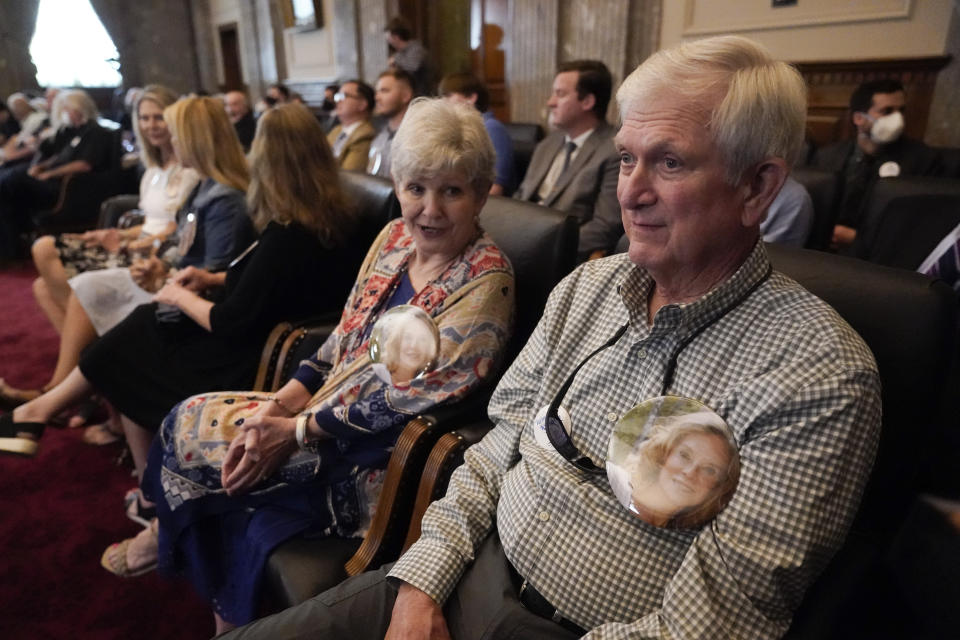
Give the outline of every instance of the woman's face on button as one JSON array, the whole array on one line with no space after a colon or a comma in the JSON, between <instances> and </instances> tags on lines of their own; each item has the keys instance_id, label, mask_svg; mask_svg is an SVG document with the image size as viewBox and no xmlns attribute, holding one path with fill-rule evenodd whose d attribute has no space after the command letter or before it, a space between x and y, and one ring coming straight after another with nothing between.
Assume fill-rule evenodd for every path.
<instances>
[{"instance_id":1,"label":"woman's face on button","mask_svg":"<svg viewBox=\"0 0 960 640\"><path fill-rule=\"evenodd\" d=\"M460 253L473 238L477 228L475 219L486 201L485 195L479 195L474 187L464 176L454 173L448 173L433 177L410 178L400 182L397 191L403 219L414 240L417 251L425 256L437 254L452 257Z\"/></svg>"},{"instance_id":2,"label":"woman's face on button","mask_svg":"<svg viewBox=\"0 0 960 640\"><path fill-rule=\"evenodd\" d=\"M398 354L398 359L402 366L416 370L422 369L430 359L428 352L427 343L419 330L412 330L404 333L400 339L400 349Z\"/></svg>"},{"instance_id":3,"label":"woman's face on button","mask_svg":"<svg viewBox=\"0 0 960 640\"><path fill-rule=\"evenodd\" d=\"M719 435L699 432L694 432L683 437L671 450L660 470L659 482L665 495L677 506L677 510L697 506L704 503L723 480L730 461L727 444Z\"/></svg>"}]
</instances>

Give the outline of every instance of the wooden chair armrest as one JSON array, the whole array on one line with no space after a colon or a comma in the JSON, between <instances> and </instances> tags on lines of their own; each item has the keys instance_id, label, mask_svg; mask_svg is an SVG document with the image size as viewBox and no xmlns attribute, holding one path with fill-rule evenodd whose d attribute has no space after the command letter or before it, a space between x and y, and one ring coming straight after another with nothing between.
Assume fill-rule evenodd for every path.
<instances>
[{"instance_id":1,"label":"wooden chair armrest","mask_svg":"<svg viewBox=\"0 0 960 640\"><path fill-rule=\"evenodd\" d=\"M411 545L419 539L421 532L421 520L429 504L445 494L452 473L462 463L465 450L477 442L492 429L493 425L488 419L484 418L468 425L442 435L438 440L428 456L418 487L407 533L402 550L406 551Z\"/></svg>"},{"instance_id":2,"label":"wooden chair armrest","mask_svg":"<svg viewBox=\"0 0 960 640\"><path fill-rule=\"evenodd\" d=\"M273 376L276 368L281 346L294 328L291 322L283 322L274 327L268 337L262 350L257 372L254 383L253 390L260 391L274 391L265 384L269 376L272 386Z\"/></svg>"},{"instance_id":3,"label":"wooden chair armrest","mask_svg":"<svg viewBox=\"0 0 960 640\"><path fill-rule=\"evenodd\" d=\"M283 322L274 327L267 339L262 351L254 384L254 390L263 391L275 391L286 382L291 364L290 360L303 340L313 337L325 337L333 331L339 318L339 314L329 313L294 322Z\"/></svg>"},{"instance_id":4,"label":"wooden chair armrest","mask_svg":"<svg viewBox=\"0 0 960 640\"><path fill-rule=\"evenodd\" d=\"M62 178L60 184L60 188L58 198L56 204L50 209L50 213L55 214L60 213L63 209L67 196L67 190L75 174L68 174Z\"/></svg>"},{"instance_id":5,"label":"wooden chair armrest","mask_svg":"<svg viewBox=\"0 0 960 640\"><path fill-rule=\"evenodd\" d=\"M437 407L428 414L419 416L408 423L398 439L388 465L381 494L368 532L356 554L344 565L348 575L354 575L399 557L403 546L424 465L438 438L466 420L473 420L484 411L489 398L489 389L477 390L460 402L447 406Z\"/></svg>"}]
</instances>

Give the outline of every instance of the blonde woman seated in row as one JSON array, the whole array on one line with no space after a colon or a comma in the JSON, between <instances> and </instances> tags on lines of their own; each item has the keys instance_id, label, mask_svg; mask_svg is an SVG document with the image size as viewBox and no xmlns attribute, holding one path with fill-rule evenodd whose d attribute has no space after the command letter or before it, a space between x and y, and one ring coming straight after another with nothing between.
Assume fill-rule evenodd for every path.
<instances>
[{"instance_id":1,"label":"blonde woman seated in row","mask_svg":"<svg viewBox=\"0 0 960 640\"><path fill-rule=\"evenodd\" d=\"M361 537L369 525L391 450L408 420L434 406L460 399L494 373L509 335L514 299L513 268L477 222L493 177L494 151L479 113L470 107L423 99L412 104L392 144L392 174L403 218L388 224L371 247L336 329L315 355L274 395L251 392L209 393L187 399L169 413L153 446L142 488L157 503L159 542L151 530L106 551L103 564L136 573L158 562L164 571L186 575L214 607L218 633L257 617L260 581L267 557L278 544L298 535ZM388 357L378 372L370 352L388 308L392 321L398 312L423 317L439 336L439 352L433 368L408 381L420 366L398 367ZM424 355L419 334L408 347L401 344L401 358ZM383 375L384 368L403 379Z\"/></svg>"},{"instance_id":2,"label":"blonde woman seated in row","mask_svg":"<svg viewBox=\"0 0 960 640\"><path fill-rule=\"evenodd\" d=\"M142 459L154 431L170 406L197 388L186 385L191 378L181 366L184 361L202 369L191 380L209 384L217 380L215 365L203 361L205 352L189 340L217 329L216 313L206 310L198 325L173 308L159 309L149 304L173 267L180 268L174 278L199 292L224 283L224 269L251 243L255 235L244 194L249 182L249 171L239 143L220 102L211 98L185 98L164 109L164 118L171 131L175 152L183 165L197 171L202 178L177 215L178 228L168 241L170 250L126 267L84 272L71 280L73 296L96 331L88 331L78 349L78 364L59 383L38 397L17 407L12 414L0 415L0 450L34 456L46 422L97 389L122 414L130 418L122 424L136 464ZM247 353L249 345L220 347L227 355ZM226 378L227 388L246 376ZM89 343L93 343L80 358L79 349ZM245 319L235 310L229 315L242 317L226 325ZM104 334L94 343L98 331Z\"/></svg>"},{"instance_id":3,"label":"blonde woman seated in row","mask_svg":"<svg viewBox=\"0 0 960 640\"><path fill-rule=\"evenodd\" d=\"M63 383L78 364L84 348L122 321L140 305L149 303L171 268L199 267L211 272L222 272L231 260L250 243L255 235L247 211L244 193L249 181L249 170L238 141L219 101L209 98L186 98L166 107L163 116L173 140L174 152L181 165L193 170L200 178L177 213L177 228L159 251L151 249L150 257L133 261L129 267L114 267L82 272L68 281L71 291L67 301L58 366L50 391ZM21 453L32 455L37 448L28 445ZM22 442L9 442L15 450L24 449ZM117 416L112 431L123 431Z\"/></svg>"},{"instance_id":4,"label":"blonde woman seated in row","mask_svg":"<svg viewBox=\"0 0 960 640\"><path fill-rule=\"evenodd\" d=\"M80 351L90 340L94 329L85 311L71 291L70 279L80 273L109 268L127 268L138 258L148 254L157 240L165 240L176 228L176 213L201 178L196 170L182 166L174 152L169 129L163 118L163 110L178 100L176 94L164 86L153 85L146 87L136 105L134 129L140 151L140 161L146 169L141 181L139 209L144 215L143 223L124 230L113 228L90 231L83 234L67 234L41 237L33 245L32 254L39 276L34 282L33 291L38 304L61 336L57 365L51 377L41 390L23 390L12 387L0 378L0 396L9 404L19 404L34 398L60 382L77 363Z\"/></svg>"},{"instance_id":5,"label":"blonde woman seated in row","mask_svg":"<svg viewBox=\"0 0 960 640\"><path fill-rule=\"evenodd\" d=\"M123 426L139 478L153 437L167 411L181 399L205 389L241 388L252 384L265 336L280 321L299 318L338 308L347 294L348 284L330 274L349 261L351 253L344 242L354 222L339 185L339 176L319 123L305 107L290 104L270 111L259 122L251 153L251 179L248 197L251 220L260 234L222 273L191 267L180 270L155 296L155 303L140 306L86 351L80 363L63 382L36 399L0 417L0 450L30 454L43 432L44 422L66 405L96 389L123 415ZM128 518L148 526L152 507L135 489L125 496ZM107 567L127 576L125 550L111 554ZM212 301L199 294L222 285L220 292Z\"/></svg>"}]
</instances>

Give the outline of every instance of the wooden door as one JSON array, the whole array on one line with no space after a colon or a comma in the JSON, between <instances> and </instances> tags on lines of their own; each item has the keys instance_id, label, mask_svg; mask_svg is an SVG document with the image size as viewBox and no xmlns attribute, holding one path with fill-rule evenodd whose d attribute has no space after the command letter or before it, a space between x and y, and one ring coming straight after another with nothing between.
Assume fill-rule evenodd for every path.
<instances>
[{"instance_id":1,"label":"wooden door","mask_svg":"<svg viewBox=\"0 0 960 640\"><path fill-rule=\"evenodd\" d=\"M244 87L239 50L239 43L237 25L233 23L219 27L219 40L223 70L224 82L219 89L223 92L235 90L244 91Z\"/></svg>"},{"instance_id":2,"label":"wooden door","mask_svg":"<svg viewBox=\"0 0 960 640\"><path fill-rule=\"evenodd\" d=\"M509 0L471 0L471 60L472 72L486 84L490 93L491 109L496 117L503 122L510 122L509 97L506 72L508 34Z\"/></svg>"}]
</instances>

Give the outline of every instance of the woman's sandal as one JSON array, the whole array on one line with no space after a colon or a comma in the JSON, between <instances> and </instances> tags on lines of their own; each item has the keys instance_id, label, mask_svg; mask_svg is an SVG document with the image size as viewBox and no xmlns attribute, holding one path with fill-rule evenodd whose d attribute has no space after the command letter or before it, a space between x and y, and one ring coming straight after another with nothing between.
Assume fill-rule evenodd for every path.
<instances>
[{"instance_id":1,"label":"woman's sandal","mask_svg":"<svg viewBox=\"0 0 960 640\"><path fill-rule=\"evenodd\" d=\"M103 553L101 559L101 566L109 572L121 577L128 578L143 575L156 569L158 564L157 557L153 557L146 565L132 569L127 564L127 551L136 538L128 538L107 548ZM153 535L155 546L157 543L157 532L154 524L138 535Z\"/></svg>"},{"instance_id":2,"label":"woman's sandal","mask_svg":"<svg viewBox=\"0 0 960 640\"><path fill-rule=\"evenodd\" d=\"M101 402L99 396L94 395L81 402L73 411L67 422L67 427L72 429L86 426L90 420L101 408Z\"/></svg>"},{"instance_id":3,"label":"woman's sandal","mask_svg":"<svg viewBox=\"0 0 960 640\"><path fill-rule=\"evenodd\" d=\"M137 523L146 528L150 527L153 520L157 517L156 506L144 506L141 501L141 491L138 487L130 490L125 494L124 499L125 512L129 520Z\"/></svg>"},{"instance_id":4,"label":"woman's sandal","mask_svg":"<svg viewBox=\"0 0 960 640\"><path fill-rule=\"evenodd\" d=\"M123 437L123 433L118 433L113 430L109 421L103 423L91 425L84 428L82 439L85 443L97 446L102 446L114 443L118 441Z\"/></svg>"},{"instance_id":5,"label":"woman's sandal","mask_svg":"<svg viewBox=\"0 0 960 640\"><path fill-rule=\"evenodd\" d=\"M45 428L45 423L25 422L14 422L12 411L0 416L0 452L11 453L31 457L37 453L39 446L39 440Z\"/></svg>"},{"instance_id":6,"label":"woman's sandal","mask_svg":"<svg viewBox=\"0 0 960 640\"><path fill-rule=\"evenodd\" d=\"M40 396L42 392L40 390L20 389L10 386L0 377L0 403L4 404L11 409L30 401Z\"/></svg>"}]
</instances>

